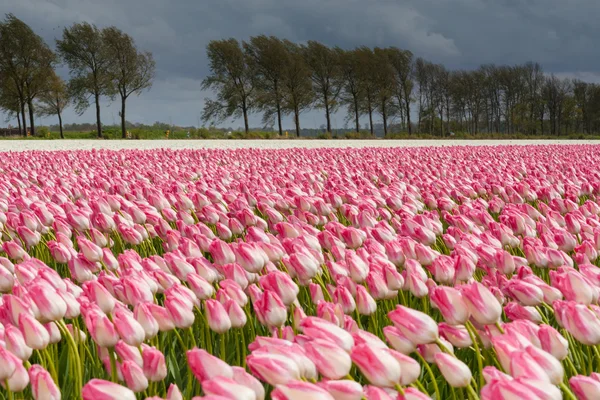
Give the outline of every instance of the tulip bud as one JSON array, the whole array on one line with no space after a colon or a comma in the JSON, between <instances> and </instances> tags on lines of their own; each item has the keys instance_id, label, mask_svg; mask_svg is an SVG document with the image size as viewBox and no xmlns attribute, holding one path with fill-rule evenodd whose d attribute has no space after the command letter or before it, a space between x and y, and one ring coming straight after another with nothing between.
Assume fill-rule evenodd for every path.
<instances>
[{"instance_id":1,"label":"tulip bud","mask_svg":"<svg viewBox=\"0 0 600 400\"><path fill-rule=\"evenodd\" d=\"M448 354L440 352L434 355L435 362L447 382L453 387L467 387L472 379L472 375L469 367L457 358Z\"/></svg>"},{"instance_id":2,"label":"tulip bud","mask_svg":"<svg viewBox=\"0 0 600 400\"><path fill-rule=\"evenodd\" d=\"M300 370L298 364L288 357L278 354L273 354L265 352L255 352L247 357L246 360L249 370L260 379L272 385L276 385L285 384L291 381L300 379Z\"/></svg>"},{"instance_id":3,"label":"tulip bud","mask_svg":"<svg viewBox=\"0 0 600 400\"><path fill-rule=\"evenodd\" d=\"M363 397L363 389L361 385L357 382L350 380L330 380L324 381L318 383L319 386L324 389L336 400L361 400Z\"/></svg>"},{"instance_id":4,"label":"tulip bud","mask_svg":"<svg viewBox=\"0 0 600 400\"><path fill-rule=\"evenodd\" d=\"M195 348L186 352L187 358L190 369L194 375L201 383L206 380L210 380L218 376L221 376L229 378L233 378L233 370L229 365L220 359L210 354L204 350Z\"/></svg>"},{"instance_id":5,"label":"tulip bud","mask_svg":"<svg viewBox=\"0 0 600 400\"><path fill-rule=\"evenodd\" d=\"M49 334L45 327L32 316L26 312L19 315L19 327L24 338L26 344L33 349L40 350L44 349L48 344L50 339Z\"/></svg>"},{"instance_id":6,"label":"tulip bud","mask_svg":"<svg viewBox=\"0 0 600 400\"><path fill-rule=\"evenodd\" d=\"M137 393L145 390L148 386L148 380L144 374L144 371L135 363L131 361L127 360L121 364L121 371L125 382L128 388Z\"/></svg>"},{"instance_id":7,"label":"tulip bud","mask_svg":"<svg viewBox=\"0 0 600 400\"><path fill-rule=\"evenodd\" d=\"M484 325L493 324L499 321L502 311L502 307L498 301L490 291L490 290L478 282L475 282L461 287L461 292L470 314L477 323Z\"/></svg>"},{"instance_id":8,"label":"tulip bud","mask_svg":"<svg viewBox=\"0 0 600 400\"><path fill-rule=\"evenodd\" d=\"M436 322L430 317L422 312L398 305L396 310L389 312L388 316L394 324L402 333L405 337L415 344L425 344L435 342L438 337L438 328Z\"/></svg>"},{"instance_id":9,"label":"tulip bud","mask_svg":"<svg viewBox=\"0 0 600 400\"><path fill-rule=\"evenodd\" d=\"M574 393L579 400L594 400L600 398L600 381L593 379L593 378L581 375L577 375L569 378L569 383Z\"/></svg>"},{"instance_id":10,"label":"tulip bud","mask_svg":"<svg viewBox=\"0 0 600 400\"><path fill-rule=\"evenodd\" d=\"M328 379L339 379L344 377L349 374L352 363L350 356L341 348L334 343L323 339L315 339L305 344L304 347L308 357L314 362L321 375L322 375Z\"/></svg>"},{"instance_id":11,"label":"tulip bud","mask_svg":"<svg viewBox=\"0 0 600 400\"><path fill-rule=\"evenodd\" d=\"M361 371L368 381L374 385L382 387L393 387L399 382L401 375L401 367L394 357L385 349L374 347L367 344L362 344L352 348L351 358L354 363Z\"/></svg>"},{"instance_id":12,"label":"tulip bud","mask_svg":"<svg viewBox=\"0 0 600 400\"><path fill-rule=\"evenodd\" d=\"M202 386L203 392L208 396L216 396L231 399L237 399L244 400L242 399L254 400L256 396L255 392L250 388L238 383L234 379L218 376L209 380L203 381Z\"/></svg>"},{"instance_id":13,"label":"tulip bud","mask_svg":"<svg viewBox=\"0 0 600 400\"><path fill-rule=\"evenodd\" d=\"M82 393L83 400L136 400L135 393L131 390L115 383L114 383L99 379L93 379L83 386Z\"/></svg>"}]
</instances>

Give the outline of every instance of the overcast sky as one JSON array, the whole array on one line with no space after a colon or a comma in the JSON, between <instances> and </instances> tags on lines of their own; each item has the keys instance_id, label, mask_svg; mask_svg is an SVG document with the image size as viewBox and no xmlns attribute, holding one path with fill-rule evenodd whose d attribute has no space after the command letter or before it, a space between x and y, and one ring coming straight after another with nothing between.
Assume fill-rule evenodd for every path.
<instances>
[{"instance_id":1,"label":"overcast sky","mask_svg":"<svg viewBox=\"0 0 600 400\"><path fill-rule=\"evenodd\" d=\"M598 81L600 74L600 54L596 45L600 32L600 1L594 0L280 0L0 0L0 11L14 14L27 23L53 47L55 38L60 36L63 28L75 22L87 21L100 27L114 25L131 35L142 49L153 52L157 66L157 76L152 90L129 100L127 120L148 123L161 121L184 125L197 125L204 98L210 94L200 91L200 83L207 73L205 46L210 40L233 37L242 40L261 34L273 35L299 42L314 40L347 48L363 45L372 46L394 46L409 49L417 55L453 68L474 68L483 63L514 64L532 60L540 62L546 71L565 76L575 76L590 81ZM312 111L301 119L306 128L318 127L325 122L321 111ZM118 106L115 102L102 108L104 123L118 122ZM68 110L64 121L90 122L95 119L91 108L81 117ZM344 114L338 114L333 124L340 128L344 125ZM260 116L251 118L251 125L259 126ZM242 124L232 120L228 125L236 127ZM291 121L286 121L286 127L291 127ZM66 77L69 71L60 70ZM53 118L43 122L54 123Z\"/></svg>"}]
</instances>

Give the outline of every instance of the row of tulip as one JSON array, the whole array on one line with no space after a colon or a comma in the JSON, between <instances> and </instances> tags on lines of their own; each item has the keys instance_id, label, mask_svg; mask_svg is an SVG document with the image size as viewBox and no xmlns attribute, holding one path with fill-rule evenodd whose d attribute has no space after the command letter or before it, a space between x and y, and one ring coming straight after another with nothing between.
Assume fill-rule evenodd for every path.
<instances>
[{"instance_id":1,"label":"row of tulip","mask_svg":"<svg viewBox=\"0 0 600 400\"><path fill-rule=\"evenodd\" d=\"M214 150L94 151L5 153L0 160L0 228L2 235L0 266L0 394L5 398L64 399L291 399L357 400L362 399L600 399L600 256L600 175L594 167L600 160L597 146L525 146L521 147L456 147L431 149Z\"/></svg>"}]
</instances>

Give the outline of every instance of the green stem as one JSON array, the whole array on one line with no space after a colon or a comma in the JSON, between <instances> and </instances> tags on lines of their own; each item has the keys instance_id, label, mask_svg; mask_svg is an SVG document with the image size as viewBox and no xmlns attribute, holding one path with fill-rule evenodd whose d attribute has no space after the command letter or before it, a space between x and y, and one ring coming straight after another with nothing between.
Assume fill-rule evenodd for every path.
<instances>
[{"instance_id":1,"label":"green stem","mask_svg":"<svg viewBox=\"0 0 600 400\"><path fill-rule=\"evenodd\" d=\"M467 386L467 390L470 395L474 400L479 400L479 395L477 393L470 384Z\"/></svg>"},{"instance_id":2,"label":"green stem","mask_svg":"<svg viewBox=\"0 0 600 400\"><path fill-rule=\"evenodd\" d=\"M436 396L436 399L441 399L440 394L439 388L437 384L436 378L428 363L418 351L415 352L415 353L421 361L424 367L429 375L433 385Z\"/></svg>"},{"instance_id":3,"label":"green stem","mask_svg":"<svg viewBox=\"0 0 600 400\"><path fill-rule=\"evenodd\" d=\"M400 384L396 384L395 387L395 388L402 397L404 397L405 393L403 389Z\"/></svg>"},{"instance_id":4,"label":"green stem","mask_svg":"<svg viewBox=\"0 0 600 400\"><path fill-rule=\"evenodd\" d=\"M10 391L9 382L7 378L5 381L5 385L9 400L13 400L13 394L11 390Z\"/></svg>"},{"instance_id":5,"label":"green stem","mask_svg":"<svg viewBox=\"0 0 600 400\"><path fill-rule=\"evenodd\" d=\"M484 379L482 371L483 369L482 357L481 354L477 338L475 335L474 330L475 329L470 321L467 321L465 325L471 339L473 343L476 354L478 367L479 377L479 387L483 387L484 383Z\"/></svg>"},{"instance_id":6,"label":"green stem","mask_svg":"<svg viewBox=\"0 0 600 400\"><path fill-rule=\"evenodd\" d=\"M226 362L226 358L225 343L225 334L222 334L220 340L220 347L221 359Z\"/></svg>"},{"instance_id":7,"label":"green stem","mask_svg":"<svg viewBox=\"0 0 600 400\"><path fill-rule=\"evenodd\" d=\"M503 328L502 327L499 322L496 322L495 325L497 327L501 334L504 334L505 333Z\"/></svg>"},{"instance_id":8,"label":"green stem","mask_svg":"<svg viewBox=\"0 0 600 400\"><path fill-rule=\"evenodd\" d=\"M83 385L83 372L81 364L81 361L77 347L73 338L65 324L63 320L57 320L56 324L63 335L66 339L71 353L74 360L75 367L76 371L75 382L76 397L79 398L81 394L81 390Z\"/></svg>"},{"instance_id":9,"label":"green stem","mask_svg":"<svg viewBox=\"0 0 600 400\"><path fill-rule=\"evenodd\" d=\"M559 386L565 395L565 398L569 400L577 400L577 398L574 394L570 389L570 388L566 386L562 381L559 385Z\"/></svg>"},{"instance_id":10,"label":"green stem","mask_svg":"<svg viewBox=\"0 0 600 400\"><path fill-rule=\"evenodd\" d=\"M108 349L110 359L111 371L111 381L115 383L119 382L118 381L118 378L116 364L116 359L115 355L114 350L115 349L112 348Z\"/></svg>"}]
</instances>

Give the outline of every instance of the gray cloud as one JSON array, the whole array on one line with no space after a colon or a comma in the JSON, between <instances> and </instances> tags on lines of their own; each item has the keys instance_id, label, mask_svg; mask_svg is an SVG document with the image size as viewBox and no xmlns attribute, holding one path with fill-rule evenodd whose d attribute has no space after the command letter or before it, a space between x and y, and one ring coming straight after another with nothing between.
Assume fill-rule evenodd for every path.
<instances>
[{"instance_id":1,"label":"gray cloud","mask_svg":"<svg viewBox=\"0 0 600 400\"><path fill-rule=\"evenodd\" d=\"M128 119L148 123L172 119L174 123L196 125L206 93L201 92L199 84L208 71L204 48L210 40L231 37L243 40L253 35L272 34L300 42L315 40L347 48L361 45L376 46L393 45L411 50L417 55L453 68L473 68L483 63L512 64L533 60L541 62L547 71L565 76L584 77L597 81L600 57L595 50L595 39L600 36L600 27L596 22L600 9L600 2L593 0L566 1L561 0L365 0L104 0L0 0L0 9L14 14L28 23L52 46L64 27L79 21L88 21L100 26L115 25L132 35L141 48L152 51L156 59L158 72L153 90L129 101ZM307 127L320 126L323 118L320 111L313 111L303 119ZM106 101L103 120L109 124L117 114L117 105ZM93 121L92 110L80 117L68 112L64 119L70 121ZM343 116L337 115L337 124L341 128ZM260 116L252 118L253 124L259 124ZM240 122L231 121L234 127Z\"/></svg>"}]
</instances>

